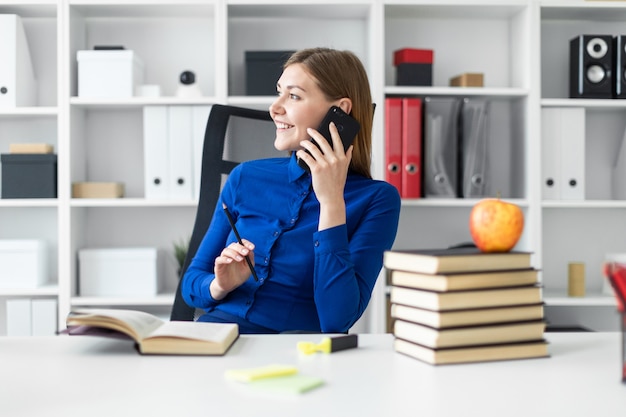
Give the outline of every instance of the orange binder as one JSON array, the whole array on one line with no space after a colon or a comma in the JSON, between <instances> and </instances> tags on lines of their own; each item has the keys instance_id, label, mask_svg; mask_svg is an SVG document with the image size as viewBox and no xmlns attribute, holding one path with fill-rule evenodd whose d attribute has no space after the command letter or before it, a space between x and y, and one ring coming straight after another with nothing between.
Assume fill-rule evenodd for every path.
<instances>
[{"instance_id":1,"label":"orange binder","mask_svg":"<svg viewBox=\"0 0 626 417\"><path fill-rule=\"evenodd\" d=\"M402 98L390 98L385 98L385 158L386 170L385 177L386 181L395 186L400 194L402 193L402 102Z\"/></svg>"},{"instance_id":2,"label":"orange binder","mask_svg":"<svg viewBox=\"0 0 626 417\"><path fill-rule=\"evenodd\" d=\"M402 185L401 198L420 198L422 189L421 185L422 177L422 169L421 165L422 155L422 100L419 98L402 98Z\"/></svg>"}]
</instances>

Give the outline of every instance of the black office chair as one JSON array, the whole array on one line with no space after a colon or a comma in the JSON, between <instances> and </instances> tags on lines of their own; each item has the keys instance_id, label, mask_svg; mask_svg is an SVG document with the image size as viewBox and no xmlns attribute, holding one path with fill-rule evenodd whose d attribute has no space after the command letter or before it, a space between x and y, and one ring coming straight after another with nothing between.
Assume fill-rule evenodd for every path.
<instances>
[{"instance_id":1,"label":"black office chair","mask_svg":"<svg viewBox=\"0 0 626 417\"><path fill-rule=\"evenodd\" d=\"M224 159L225 146L229 124L233 117L271 122L271 118L267 110L260 110L224 105L214 104L211 109L206 126L203 148L199 199L195 222L186 257L181 272L170 317L171 321L193 321L195 317L195 308L188 306L183 299L181 291L182 283L182 277L196 253L199 246L209 226L221 189L223 175L228 175L239 162L235 162Z\"/></svg>"}]
</instances>

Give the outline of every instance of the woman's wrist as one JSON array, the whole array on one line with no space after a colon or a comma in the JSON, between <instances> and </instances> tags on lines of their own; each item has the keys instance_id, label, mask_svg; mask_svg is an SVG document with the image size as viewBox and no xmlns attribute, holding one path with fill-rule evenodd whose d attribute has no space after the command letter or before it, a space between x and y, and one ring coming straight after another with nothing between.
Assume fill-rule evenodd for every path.
<instances>
[{"instance_id":1,"label":"woman's wrist","mask_svg":"<svg viewBox=\"0 0 626 417\"><path fill-rule=\"evenodd\" d=\"M219 285L219 284L216 279L213 279L210 284L209 287L209 291L212 298L217 301L222 300L229 293L223 289Z\"/></svg>"},{"instance_id":2,"label":"woman's wrist","mask_svg":"<svg viewBox=\"0 0 626 417\"><path fill-rule=\"evenodd\" d=\"M319 231L331 228L336 226L341 225L346 223L346 213L345 202L342 198L340 201L332 203L320 204L320 217L318 227Z\"/></svg>"}]
</instances>

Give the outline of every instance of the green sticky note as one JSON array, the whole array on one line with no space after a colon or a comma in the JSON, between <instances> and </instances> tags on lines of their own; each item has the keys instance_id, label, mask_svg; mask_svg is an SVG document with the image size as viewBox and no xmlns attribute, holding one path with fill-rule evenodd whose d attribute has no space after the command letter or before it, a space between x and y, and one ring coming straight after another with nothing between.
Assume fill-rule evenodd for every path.
<instances>
[{"instance_id":1,"label":"green sticky note","mask_svg":"<svg viewBox=\"0 0 626 417\"><path fill-rule=\"evenodd\" d=\"M269 392L289 394L300 394L306 392L323 385L324 382L321 378L297 374L287 376L263 379L254 381L247 385L252 388Z\"/></svg>"}]
</instances>

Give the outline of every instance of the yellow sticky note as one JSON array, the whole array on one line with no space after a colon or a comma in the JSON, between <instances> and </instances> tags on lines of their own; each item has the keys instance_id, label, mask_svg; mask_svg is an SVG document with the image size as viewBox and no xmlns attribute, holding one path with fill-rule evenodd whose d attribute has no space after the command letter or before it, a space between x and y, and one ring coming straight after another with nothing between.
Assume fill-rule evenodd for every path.
<instances>
[{"instance_id":1,"label":"yellow sticky note","mask_svg":"<svg viewBox=\"0 0 626 417\"><path fill-rule=\"evenodd\" d=\"M232 380L243 382L249 382L261 379L277 377L296 374L298 370L296 367L289 365L272 364L270 365L254 368L241 369L227 370L225 373L225 377Z\"/></svg>"}]
</instances>

